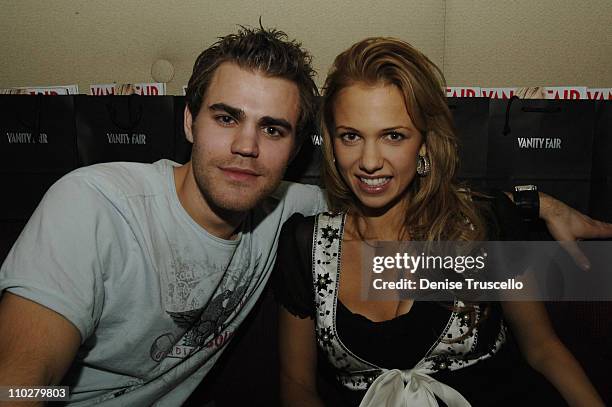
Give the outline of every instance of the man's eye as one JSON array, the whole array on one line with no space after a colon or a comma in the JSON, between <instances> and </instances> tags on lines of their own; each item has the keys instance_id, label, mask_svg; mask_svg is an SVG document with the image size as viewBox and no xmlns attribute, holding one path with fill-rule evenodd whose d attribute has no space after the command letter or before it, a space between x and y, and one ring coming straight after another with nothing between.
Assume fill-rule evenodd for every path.
<instances>
[{"instance_id":1,"label":"man's eye","mask_svg":"<svg viewBox=\"0 0 612 407\"><path fill-rule=\"evenodd\" d=\"M397 132L393 132L385 134L385 138L390 141L400 141L404 139L406 137L402 134Z\"/></svg>"},{"instance_id":2,"label":"man's eye","mask_svg":"<svg viewBox=\"0 0 612 407\"><path fill-rule=\"evenodd\" d=\"M222 125L226 126L234 124L236 122L234 118L232 116L226 115L220 115L216 116L216 121Z\"/></svg>"},{"instance_id":3,"label":"man's eye","mask_svg":"<svg viewBox=\"0 0 612 407\"><path fill-rule=\"evenodd\" d=\"M343 141L347 143L353 143L359 140L359 136L357 134L353 133L344 133L340 135L340 136L342 140Z\"/></svg>"},{"instance_id":4,"label":"man's eye","mask_svg":"<svg viewBox=\"0 0 612 407\"><path fill-rule=\"evenodd\" d=\"M269 136L275 138L284 136L283 135L283 134L278 128L269 126L263 128L264 133Z\"/></svg>"}]
</instances>

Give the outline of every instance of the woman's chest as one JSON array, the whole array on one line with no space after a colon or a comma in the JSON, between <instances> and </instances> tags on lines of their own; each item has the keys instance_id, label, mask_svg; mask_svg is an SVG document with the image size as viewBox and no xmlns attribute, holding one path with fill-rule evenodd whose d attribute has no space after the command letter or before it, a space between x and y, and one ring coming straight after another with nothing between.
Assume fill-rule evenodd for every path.
<instances>
[{"instance_id":1,"label":"woman's chest","mask_svg":"<svg viewBox=\"0 0 612 407\"><path fill-rule=\"evenodd\" d=\"M351 242L343 242L343 246L342 255L340 259L338 294L339 300L352 312L361 315L374 322L387 321L409 312L412 307L414 301L410 299L399 300L399 294L397 299L388 301L372 300L368 300L368 284L370 280L368 273L373 272L361 266L367 263L363 258L363 242L349 241Z\"/></svg>"}]
</instances>

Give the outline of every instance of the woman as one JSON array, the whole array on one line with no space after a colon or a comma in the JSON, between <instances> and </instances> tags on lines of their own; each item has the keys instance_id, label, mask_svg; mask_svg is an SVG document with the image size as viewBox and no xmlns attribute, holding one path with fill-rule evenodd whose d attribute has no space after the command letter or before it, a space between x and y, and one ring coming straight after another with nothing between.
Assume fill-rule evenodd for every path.
<instances>
[{"instance_id":1,"label":"woman","mask_svg":"<svg viewBox=\"0 0 612 407\"><path fill-rule=\"evenodd\" d=\"M469 304L458 299L451 305L405 300L378 302L361 299L361 247L364 240L394 241L398 240L437 241L521 240L520 220L508 199L501 194L485 199L462 190L454 179L458 162L456 141L443 91L445 87L442 73L429 59L405 42L386 38L371 38L357 43L337 57L325 84L322 117L324 152L324 178L332 212L305 219L297 214L285 225L280 241L275 286L280 303L281 395L284 405L324 405L317 384L318 367L334 375L340 394L326 400L329 405L393 406L398 405L437 405L438 401L450 406L485 405L540 405L555 405L559 395L536 383L540 380L534 371L517 366L499 304ZM505 320L510 324L521 350L530 365L548 379L569 405L604 405L577 362L556 337L540 303L501 303ZM513 365L514 369L501 378L502 367ZM535 395L534 388L546 390Z\"/></svg>"}]
</instances>

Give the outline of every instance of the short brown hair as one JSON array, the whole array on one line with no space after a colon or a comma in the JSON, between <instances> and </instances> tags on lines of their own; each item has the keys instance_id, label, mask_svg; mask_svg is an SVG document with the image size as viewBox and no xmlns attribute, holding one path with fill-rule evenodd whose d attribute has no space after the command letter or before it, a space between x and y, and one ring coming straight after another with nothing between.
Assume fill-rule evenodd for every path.
<instances>
[{"instance_id":1,"label":"short brown hair","mask_svg":"<svg viewBox=\"0 0 612 407\"><path fill-rule=\"evenodd\" d=\"M202 52L196 60L186 93L186 102L194 120L200 110L202 102L216 69L224 62L232 62L242 68L260 71L269 76L283 78L294 82L298 87L300 98L299 113L296 131L299 144L307 133L314 130L317 107L318 90L314 80L315 72L311 65L312 57L306 50L302 49L301 43L288 39L287 33L274 29L241 27L237 33L221 37L211 46Z\"/></svg>"}]
</instances>

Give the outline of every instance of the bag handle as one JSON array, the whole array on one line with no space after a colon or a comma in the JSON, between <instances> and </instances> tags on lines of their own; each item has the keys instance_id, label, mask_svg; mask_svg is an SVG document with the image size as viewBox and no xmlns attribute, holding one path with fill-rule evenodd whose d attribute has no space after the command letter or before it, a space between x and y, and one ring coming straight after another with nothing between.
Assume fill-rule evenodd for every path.
<instances>
[{"instance_id":1,"label":"bag handle","mask_svg":"<svg viewBox=\"0 0 612 407\"><path fill-rule=\"evenodd\" d=\"M517 95L513 95L508 101L506 108L505 117L505 122L504 127L502 133L505 136L509 134L510 134L511 130L510 125L510 109L513 102L515 100L519 99Z\"/></svg>"},{"instance_id":2,"label":"bag handle","mask_svg":"<svg viewBox=\"0 0 612 407\"><path fill-rule=\"evenodd\" d=\"M22 116L18 115L17 118L21 125L32 130L33 139L37 140L39 139L41 123L41 118L42 104L44 95L40 94L36 95L29 95L23 97L33 98L35 99L34 110L35 110L34 117L34 123L32 124L25 120Z\"/></svg>"},{"instance_id":3,"label":"bag handle","mask_svg":"<svg viewBox=\"0 0 612 407\"><path fill-rule=\"evenodd\" d=\"M119 128L126 131L130 131L138 125L142 118L143 112L143 107L141 103L138 107L138 110L134 118L132 118L132 102L134 97L140 97L133 94L128 96L127 95L128 101L128 123L126 124L122 123L117 117L117 109L115 105L111 102L107 104L107 108L111 121ZM122 97L120 96L111 96L111 98L118 97Z\"/></svg>"},{"instance_id":4,"label":"bag handle","mask_svg":"<svg viewBox=\"0 0 612 407\"><path fill-rule=\"evenodd\" d=\"M529 113L544 113L546 114L557 113L561 112L561 108L557 106L553 107L534 107L526 106L528 107L523 107L520 109L524 112Z\"/></svg>"},{"instance_id":5,"label":"bag handle","mask_svg":"<svg viewBox=\"0 0 612 407\"><path fill-rule=\"evenodd\" d=\"M521 106L521 111L525 113L535 113L552 114L561 112L561 108L558 106L537 107L531 106ZM505 120L504 127L502 133L505 136L511 133L510 122L510 109L513 101L520 98L514 94L509 100L506 107Z\"/></svg>"}]
</instances>

